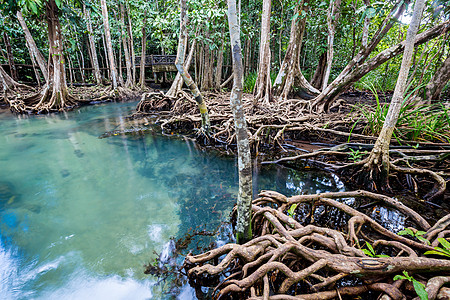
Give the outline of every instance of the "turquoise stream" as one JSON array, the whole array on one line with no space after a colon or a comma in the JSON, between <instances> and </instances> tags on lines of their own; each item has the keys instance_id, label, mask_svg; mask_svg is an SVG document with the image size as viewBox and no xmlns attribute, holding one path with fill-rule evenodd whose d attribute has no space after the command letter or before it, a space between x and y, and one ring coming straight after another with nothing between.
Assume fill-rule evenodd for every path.
<instances>
[{"instance_id":1,"label":"turquoise stream","mask_svg":"<svg viewBox=\"0 0 450 300\"><path fill-rule=\"evenodd\" d=\"M216 228L221 221L225 221L236 199L237 177L235 158L227 159L199 150L191 140L162 137L157 134L137 135L118 135L102 139L97 138L105 132L121 128L127 115L134 109L136 103L112 103L80 108L72 112L47 116L13 116L6 112L0 115L0 299L130 299L193 298L192 292L187 286L177 295L167 295L165 290L156 284L157 279L143 274L143 265L156 257L154 251L161 253L171 237L180 238L192 227L203 225L210 230ZM262 189L273 189L286 194L294 194L302 192L333 191L343 187L331 177L320 173L300 173L286 168L271 166L254 171L255 191Z\"/></svg>"}]
</instances>

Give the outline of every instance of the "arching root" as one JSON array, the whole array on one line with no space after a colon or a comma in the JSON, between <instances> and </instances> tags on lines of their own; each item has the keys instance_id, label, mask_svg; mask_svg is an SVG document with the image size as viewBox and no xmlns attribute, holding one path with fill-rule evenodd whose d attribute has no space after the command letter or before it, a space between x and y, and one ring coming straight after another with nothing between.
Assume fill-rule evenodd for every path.
<instances>
[{"instance_id":1,"label":"arching root","mask_svg":"<svg viewBox=\"0 0 450 300\"><path fill-rule=\"evenodd\" d=\"M433 249L430 245L411 237L401 236L389 230L369 216L373 207L378 204L390 207L414 222L417 229L427 232L424 236L438 236L435 231L444 232L449 224L447 216L432 227L422 216L393 198L365 191L325 193L314 195L299 195L288 198L276 192L262 191L253 202L253 221L254 238L244 245L228 244L199 255L187 255L184 266L188 274L191 285L206 283L209 277L222 275L224 279L216 288L215 293L216 298L263 299L333 299L344 295L353 296L372 291L387 295L392 299L405 299L405 295L410 292L402 285L403 281L393 282L394 276L404 271L427 282L427 291L435 296L450 276L450 260L423 256L426 251ZM331 224L330 217L344 220L339 224ZM369 250L367 243L371 243L374 250ZM433 273L441 275L433 278ZM387 254L384 258L378 254ZM360 205L366 201L370 204ZM365 207L359 210L355 207Z\"/></svg>"}]
</instances>

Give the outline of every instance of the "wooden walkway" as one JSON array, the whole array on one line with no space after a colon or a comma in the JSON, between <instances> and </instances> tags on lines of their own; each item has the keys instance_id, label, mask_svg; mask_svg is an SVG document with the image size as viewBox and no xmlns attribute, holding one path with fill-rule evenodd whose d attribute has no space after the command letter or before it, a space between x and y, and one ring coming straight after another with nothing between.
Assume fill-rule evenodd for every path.
<instances>
[{"instance_id":1,"label":"wooden walkway","mask_svg":"<svg viewBox=\"0 0 450 300\"><path fill-rule=\"evenodd\" d=\"M177 70L175 66L176 55L149 55L145 56L145 67L150 67L153 73L168 72L176 72ZM136 66L140 66L141 58L141 56L136 56L135 59L135 64Z\"/></svg>"}]
</instances>

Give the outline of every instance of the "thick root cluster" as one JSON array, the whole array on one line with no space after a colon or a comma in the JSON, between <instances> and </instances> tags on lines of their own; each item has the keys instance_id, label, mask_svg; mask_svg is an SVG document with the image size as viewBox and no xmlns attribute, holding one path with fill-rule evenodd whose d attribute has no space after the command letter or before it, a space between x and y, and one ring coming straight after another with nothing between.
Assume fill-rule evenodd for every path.
<instances>
[{"instance_id":1,"label":"thick root cluster","mask_svg":"<svg viewBox=\"0 0 450 300\"><path fill-rule=\"evenodd\" d=\"M221 282L215 288L214 293L216 298L239 299L331 299L364 294L370 291L387 299L404 299L411 297L415 294L410 282L406 280L393 280L394 276L406 272L416 280L425 284L430 299L435 299L443 284L450 280L450 260L423 254L439 244L438 238L444 238L450 234L446 227L450 224L450 217L446 216L432 226L422 216L393 198L364 191L326 193L288 197L275 192L263 191L253 203L253 221L254 239L243 245L229 244L199 255L187 255L184 266L189 276L191 285L204 286L213 279L221 278ZM409 236L402 236L390 230L382 223L376 221L379 206L388 207L407 218L411 222L412 232L424 231L420 238Z\"/></svg>"},{"instance_id":2,"label":"thick root cluster","mask_svg":"<svg viewBox=\"0 0 450 300\"><path fill-rule=\"evenodd\" d=\"M320 134L329 134L345 139L350 134L338 130L326 129L332 124L337 127L341 124L347 124L351 121L349 116L337 113L331 114L317 114L311 111L310 103L304 100L290 99L271 103L262 106L256 105L252 95L244 94L243 99L250 143L254 152L258 152L261 147L273 148L278 146L282 149L289 147L286 143L286 139L293 140L306 133L316 132ZM145 93L137 107L137 112L136 116L157 113L164 132L171 132L182 129L188 129L199 128L201 124L201 117L195 100L186 91L180 91L175 98L160 93ZM233 117L229 102L230 94L203 93L206 104L208 108L212 131L211 138L219 144L233 146L236 142L234 128ZM355 133L353 137L359 137L363 140L372 141L372 137L363 136Z\"/></svg>"}]
</instances>

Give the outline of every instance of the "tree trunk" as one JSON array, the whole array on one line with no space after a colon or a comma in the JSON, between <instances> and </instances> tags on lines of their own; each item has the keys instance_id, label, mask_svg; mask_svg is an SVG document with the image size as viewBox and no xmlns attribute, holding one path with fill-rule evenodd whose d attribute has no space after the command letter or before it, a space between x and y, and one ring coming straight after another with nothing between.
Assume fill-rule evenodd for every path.
<instances>
[{"instance_id":1,"label":"tree trunk","mask_svg":"<svg viewBox=\"0 0 450 300\"><path fill-rule=\"evenodd\" d=\"M439 100L442 91L445 86L450 79L450 54L441 66L434 75L428 84L425 89L426 93L426 100Z\"/></svg>"},{"instance_id":2,"label":"tree trunk","mask_svg":"<svg viewBox=\"0 0 450 300\"><path fill-rule=\"evenodd\" d=\"M89 47L89 51L91 59L93 70L94 77L97 84L100 85L102 84L102 78L101 74L98 60L93 32L92 24L90 16L90 11L88 11L85 4L83 4L83 9L86 20L87 31L88 37Z\"/></svg>"},{"instance_id":3,"label":"tree trunk","mask_svg":"<svg viewBox=\"0 0 450 300\"><path fill-rule=\"evenodd\" d=\"M224 48L225 42L221 43L220 47L218 51L217 66L215 74L215 88L216 90L220 90L220 86L222 81L222 70L224 54ZM224 39L224 28L222 28L222 32L221 35L223 41Z\"/></svg>"},{"instance_id":4,"label":"tree trunk","mask_svg":"<svg viewBox=\"0 0 450 300\"><path fill-rule=\"evenodd\" d=\"M18 11L17 13L17 17L22 28L24 32L26 41L28 43L29 47L29 48L43 75L46 82L48 82L49 78L48 71L48 67L42 54L37 47L35 42L28 28L21 12L22 11Z\"/></svg>"},{"instance_id":5,"label":"tree trunk","mask_svg":"<svg viewBox=\"0 0 450 300\"><path fill-rule=\"evenodd\" d=\"M264 0L263 4L261 24L261 34L260 41L259 60L258 73L254 89L255 101L263 100L263 103L268 104L272 99L272 87L270 75L271 60L270 43L270 27L271 5L271 0Z\"/></svg>"},{"instance_id":6,"label":"tree trunk","mask_svg":"<svg viewBox=\"0 0 450 300\"><path fill-rule=\"evenodd\" d=\"M301 72L299 61L300 50L302 43L303 36L305 28L306 20L307 19L299 17L293 19L291 22L290 38L285 56L273 86L274 94L278 96L283 100L286 100L293 87L295 78L299 77L299 85L308 92L312 94L317 94L321 92L310 85ZM294 15L298 15L304 5L302 0L296 8L295 6Z\"/></svg>"},{"instance_id":7,"label":"tree trunk","mask_svg":"<svg viewBox=\"0 0 450 300\"><path fill-rule=\"evenodd\" d=\"M335 98L330 96L330 94L341 81L345 80L348 75L354 70L355 66L358 67L362 65L382 39L390 29L398 18L402 15L407 5L404 1L400 0L391 10L382 23L377 31L373 36L371 41L366 48L361 49L355 57L350 61L333 82L328 85L313 101L312 105L318 112L322 112L328 110L329 103Z\"/></svg>"},{"instance_id":8,"label":"tree trunk","mask_svg":"<svg viewBox=\"0 0 450 300\"><path fill-rule=\"evenodd\" d=\"M17 82L10 76L7 73L0 64L0 86L2 91L5 96L6 94L6 93L10 91L18 88L22 88L29 89L29 87L23 84L21 84Z\"/></svg>"},{"instance_id":9,"label":"tree trunk","mask_svg":"<svg viewBox=\"0 0 450 300\"><path fill-rule=\"evenodd\" d=\"M34 56L27 41L26 40L26 44L25 42L27 49L28 49L31 60L37 83L37 85L40 89L41 85L40 75L36 67L36 61Z\"/></svg>"},{"instance_id":10,"label":"tree trunk","mask_svg":"<svg viewBox=\"0 0 450 300\"><path fill-rule=\"evenodd\" d=\"M409 27L407 33L403 55L402 62L393 96L380 134L364 166L371 171L367 173L371 177L370 180L374 180L376 184L381 182L383 187L389 188L388 182L389 168L390 163L389 156L389 147L391 138L398 119L403 100L404 95L413 53L416 35L419 27L423 11L425 4L425 0L416 0L415 2L413 16Z\"/></svg>"},{"instance_id":11,"label":"tree trunk","mask_svg":"<svg viewBox=\"0 0 450 300\"><path fill-rule=\"evenodd\" d=\"M132 83L133 77L132 79L131 61L129 49L128 36L124 29L125 23L125 12L124 5L120 3L120 7L121 33L122 39L125 58L126 67L127 79L126 77L125 87L129 88L133 85Z\"/></svg>"},{"instance_id":12,"label":"tree trunk","mask_svg":"<svg viewBox=\"0 0 450 300\"><path fill-rule=\"evenodd\" d=\"M323 52L319 58L319 61L312 79L311 82L312 85L316 88L320 88L322 85L323 80L324 76L324 72L326 65L326 58L327 60L326 52Z\"/></svg>"},{"instance_id":13,"label":"tree trunk","mask_svg":"<svg viewBox=\"0 0 450 300\"><path fill-rule=\"evenodd\" d=\"M140 71L139 85L141 88L145 88L145 72L146 52L146 45L147 41L146 30L146 26L147 16L145 11L144 14L143 24L142 31L142 37L141 52Z\"/></svg>"},{"instance_id":14,"label":"tree trunk","mask_svg":"<svg viewBox=\"0 0 450 300\"><path fill-rule=\"evenodd\" d=\"M127 3L127 17L128 21L127 28L129 40L129 46L131 58L132 72L132 85L133 87L136 83L136 72L135 55L134 44L132 28L131 23L131 17L129 7Z\"/></svg>"},{"instance_id":15,"label":"tree trunk","mask_svg":"<svg viewBox=\"0 0 450 300\"><path fill-rule=\"evenodd\" d=\"M5 42L7 56L8 62L10 69L11 77L15 80L17 80L18 79L17 74L17 70L14 62L14 58L12 53L12 49L9 37L5 30L5 32L3 34L4 44Z\"/></svg>"},{"instance_id":16,"label":"tree trunk","mask_svg":"<svg viewBox=\"0 0 450 300\"><path fill-rule=\"evenodd\" d=\"M341 0L331 0L328 12L327 20L328 30L328 38L327 61L327 65L325 69L324 78L322 84L322 92L327 87L330 74L332 65L334 52L334 39L336 28L336 24L338 21L340 14L339 10L340 8Z\"/></svg>"},{"instance_id":17,"label":"tree trunk","mask_svg":"<svg viewBox=\"0 0 450 300\"><path fill-rule=\"evenodd\" d=\"M178 72L170 88L165 95L165 96L172 97L176 97L176 96L180 90L181 91L183 83L184 82L182 77L181 76ZM196 41L195 38L192 42L188 56L185 65L185 69L189 71L190 67L194 54L196 46Z\"/></svg>"},{"instance_id":18,"label":"tree trunk","mask_svg":"<svg viewBox=\"0 0 450 300\"><path fill-rule=\"evenodd\" d=\"M48 27L49 51L49 80L40 93L23 100L14 100L10 102L11 110L21 113L27 113L32 112L36 113L58 111L63 111L76 105L78 101L68 93L65 70L65 61L63 53L63 44L60 24L58 15L59 9L54 0L49 0L45 5L46 10L45 15Z\"/></svg>"},{"instance_id":19,"label":"tree trunk","mask_svg":"<svg viewBox=\"0 0 450 300\"><path fill-rule=\"evenodd\" d=\"M238 151L239 191L237 205L237 212L238 210L236 229L236 239L239 244L243 244L252 239L251 218L251 203L253 199L252 184L252 172L251 157L245 116L243 111L242 94L243 71L241 46L240 39L240 24L238 20L236 4L236 0L228 0L228 19L231 43L233 62L233 67L234 77L233 88L230 97L230 102L235 124L236 139Z\"/></svg>"},{"instance_id":20,"label":"tree trunk","mask_svg":"<svg viewBox=\"0 0 450 300\"><path fill-rule=\"evenodd\" d=\"M368 60L364 63L356 66L352 71L338 81L338 80L333 81L333 88L327 92L327 97L323 103L323 108L326 109L326 104L337 98L345 89L368 73L394 57L402 53L406 43L404 40L403 42L387 49L379 53L379 54ZM417 35L415 39L415 46L425 43L430 40L443 34L450 28L450 21L446 21ZM317 101L317 99L313 101Z\"/></svg>"},{"instance_id":21,"label":"tree trunk","mask_svg":"<svg viewBox=\"0 0 450 300\"><path fill-rule=\"evenodd\" d=\"M202 64L203 70L201 80L201 89L204 90L209 90L213 87L212 82L213 84L213 73L212 68L213 70L213 65L211 59L212 58L211 51L209 46L210 45L205 42L203 42L203 51L204 57L203 55L204 63ZM209 40L210 35L209 30L210 29L207 29L206 34L206 39Z\"/></svg>"},{"instance_id":22,"label":"tree trunk","mask_svg":"<svg viewBox=\"0 0 450 300\"><path fill-rule=\"evenodd\" d=\"M180 32L179 39L176 62L175 63L178 71L182 77L184 81L191 91L199 108L202 120L202 128L205 133L209 135L210 128L210 124L208 111L205 103L196 83L192 79L188 71L184 65L184 60L186 48L187 40L187 9L186 0L181 0L180 23Z\"/></svg>"},{"instance_id":23,"label":"tree trunk","mask_svg":"<svg viewBox=\"0 0 450 300\"><path fill-rule=\"evenodd\" d=\"M362 47L365 48L366 48L368 44L368 40L370 24L370 18L366 15L364 20L364 24L362 34ZM366 7L366 10L369 5L370 5L370 0L364 0L364 3Z\"/></svg>"},{"instance_id":24,"label":"tree trunk","mask_svg":"<svg viewBox=\"0 0 450 300\"><path fill-rule=\"evenodd\" d=\"M117 89L118 85L117 75L117 71L115 65L114 56L112 46L110 28L109 23L108 12L106 2L106 0L100 0L101 4L103 20L104 29L106 42L105 42L107 50L109 61L109 66L112 85L112 87L115 91Z\"/></svg>"}]
</instances>

